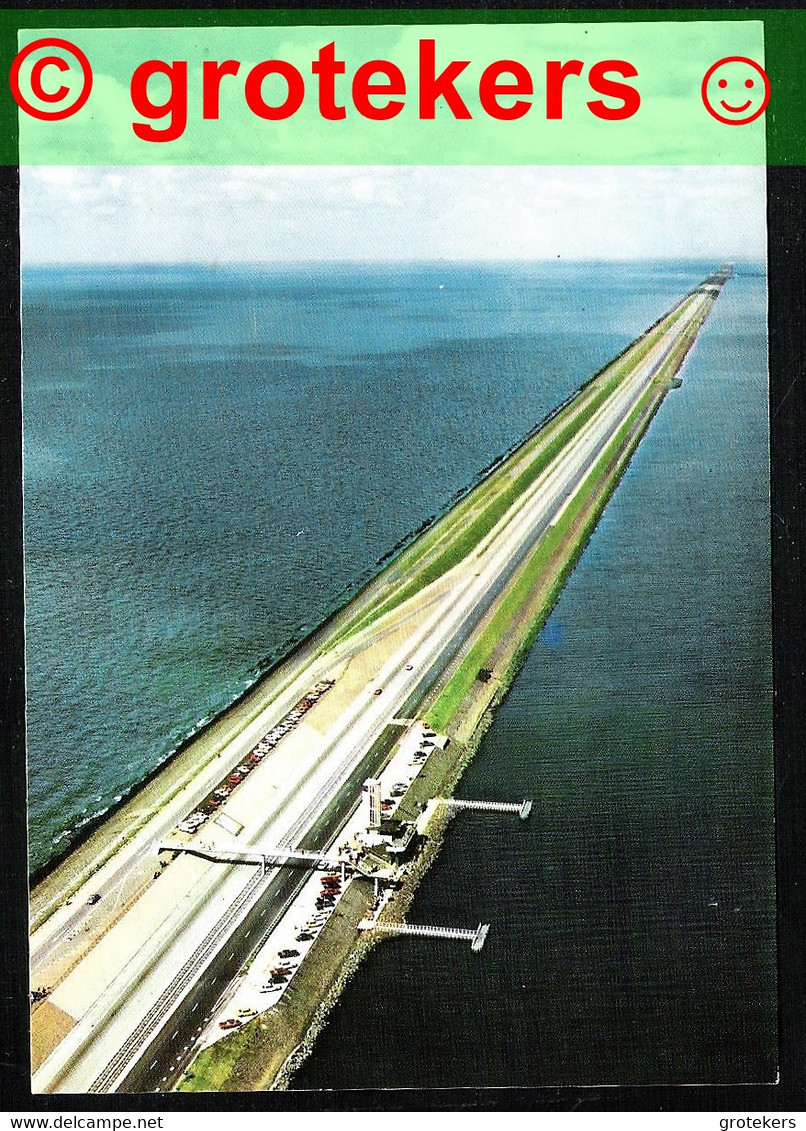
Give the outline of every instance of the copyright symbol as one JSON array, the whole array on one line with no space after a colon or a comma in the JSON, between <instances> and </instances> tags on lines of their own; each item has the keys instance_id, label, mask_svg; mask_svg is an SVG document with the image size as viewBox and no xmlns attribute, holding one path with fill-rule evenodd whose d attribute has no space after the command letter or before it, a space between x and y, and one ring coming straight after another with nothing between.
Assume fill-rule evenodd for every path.
<instances>
[{"instance_id":1,"label":"copyright symbol","mask_svg":"<svg viewBox=\"0 0 806 1131\"><path fill-rule=\"evenodd\" d=\"M70 42L59 38L44 38L35 41L23 48L14 59L9 76L11 91L18 106L28 114L39 119L53 121L67 118L80 110L89 98L93 78L90 64L83 52ZM33 55L45 48L56 49L61 53L40 55L32 60ZM69 74L69 85L64 85L60 80ZM29 100L32 95L37 103Z\"/></svg>"}]
</instances>

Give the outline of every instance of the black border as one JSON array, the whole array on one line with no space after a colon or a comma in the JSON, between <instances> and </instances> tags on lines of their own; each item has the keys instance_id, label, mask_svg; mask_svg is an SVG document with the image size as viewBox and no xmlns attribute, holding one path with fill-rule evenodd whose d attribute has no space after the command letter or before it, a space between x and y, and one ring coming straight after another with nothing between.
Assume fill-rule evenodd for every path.
<instances>
[{"instance_id":1,"label":"black border","mask_svg":"<svg viewBox=\"0 0 806 1131\"><path fill-rule=\"evenodd\" d=\"M806 807L803 788L801 707L806 701L806 627L804 623L806 478L804 452L806 432L804 240L806 236L806 168L768 168L770 408L772 467L772 547L779 970L780 1081L774 1086L633 1087L306 1092L193 1095L31 1096L28 1064L26 782L24 743L24 688L18 172L15 168L0 167L0 245L4 266L0 287L0 488L3 646L0 652L0 718L3 760L0 841L3 881L2 1005L0 1009L0 1104L5 1112L84 1113L201 1111L312 1112L438 1111L731 1112L801 1112L806 1098L806 965L804 961L806 866L801 830L806 829ZM483 5L465 0L461 8L491 11L561 11L561 3ZM137 8L234 9L251 6L221 0L166 4L144 0ZM88 5L47 0L19 0L15 9L82 9ZM403 5L376 0L362 10L435 8L436 4L415 0ZM641 9L648 5L584 0L572 8ZM661 0L653 9L707 8L702 2ZM262 5L264 9L304 11L322 4ZM105 9L131 9L126 0L108 0ZM779 8L784 5L755 1L753 8Z\"/></svg>"}]
</instances>

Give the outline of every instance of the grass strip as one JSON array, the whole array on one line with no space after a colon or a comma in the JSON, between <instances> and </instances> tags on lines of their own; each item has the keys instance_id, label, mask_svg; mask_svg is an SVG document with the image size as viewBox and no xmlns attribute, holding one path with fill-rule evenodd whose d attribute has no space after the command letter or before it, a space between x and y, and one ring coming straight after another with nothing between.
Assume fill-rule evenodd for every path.
<instances>
[{"instance_id":1,"label":"grass strip","mask_svg":"<svg viewBox=\"0 0 806 1131\"><path fill-rule=\"evenodd\" d=\"M256 1026L253 1021L204 1049L197 1055L177 1090L185 1092L217 1092L224 1091L236 1065L250 1049L257 1036L255 1032Z\"/></svg>"}]
</instances>

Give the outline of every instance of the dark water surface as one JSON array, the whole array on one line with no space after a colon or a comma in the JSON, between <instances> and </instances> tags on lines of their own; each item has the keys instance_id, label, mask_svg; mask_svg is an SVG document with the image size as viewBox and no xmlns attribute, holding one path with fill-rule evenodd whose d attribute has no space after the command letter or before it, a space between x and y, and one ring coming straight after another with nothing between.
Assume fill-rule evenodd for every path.
<instances>
[{"instance_id":1,"label":"dark water surface","mask_svg":"<svg viewBox=\"0 0 806 1131\"><path fill-rule=\"evenodd\" d=\"M684 388L669 396L457 793L468 798L537 801L527 826L510 817L465 813L453 820L443 852L418 892L409 921L465 925L491 921L489 940L479 957L464 946L410 938L386 941L376 949L344 996L295 1083L299 1087L478 1086L769 1081L776 1076L775 964L764 294L760 279L737 277L729 284L684 371Z\"/></svg>"},{"instance_id":2,"label":"dark water surface","mask_svg":"<svg viewBox=\"0 0 806 1131\"><path fill-rule=\"evenodd\" d=\"M716 265L668 264L305 268L289 271L162 269L29 271L24 280L25 473L31 864L40 865L169 753L200 719L221 708L359 586L386 553ZM727 286L684 371L684 387L668 397L460 788L464 797L536 798L532 820L465 813L452 823L443 853L417 895L411 921L493 925L484 952L422 939L391 940L376 949L346 993L296 1082L301 1088L767 1080L775 1075L774 940L765 286L763 277L738 274Z\"/></svg>"}]
</instances>

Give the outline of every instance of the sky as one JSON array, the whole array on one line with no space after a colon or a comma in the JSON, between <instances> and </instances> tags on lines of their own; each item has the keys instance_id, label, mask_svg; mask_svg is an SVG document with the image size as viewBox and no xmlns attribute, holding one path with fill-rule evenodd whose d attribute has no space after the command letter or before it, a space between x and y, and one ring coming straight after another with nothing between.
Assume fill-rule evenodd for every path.
<instances>
[{"instance_id":1,"label":"sky","mask_svg":"<svg viewBox=\"0 0 806 1131\"><path fill-rule=\"evenodd\" d=\"M491 260L708 258L722 262L766 259L765 167L601 166L597 167L379 166L184 167L180 166L43 166L21 168L21 247L23 264L135 264L139 263L268 264L310 261L487 261Z\"/></svg>"}]
</instances>

